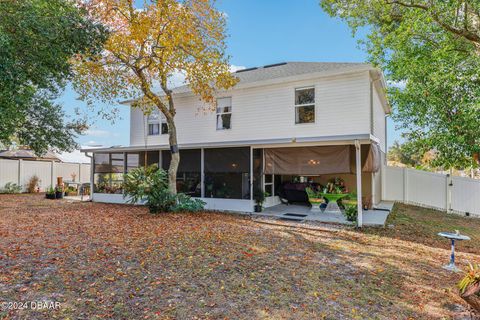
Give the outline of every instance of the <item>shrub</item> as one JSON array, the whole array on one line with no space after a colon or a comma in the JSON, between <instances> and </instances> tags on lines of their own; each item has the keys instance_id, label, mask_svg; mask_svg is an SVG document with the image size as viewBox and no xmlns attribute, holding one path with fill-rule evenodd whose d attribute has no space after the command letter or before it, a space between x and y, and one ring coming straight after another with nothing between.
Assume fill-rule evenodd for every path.
<instances>
[{"instance_id":1,"label":"shrub","mask_svg":"<svg viewBox=\"0 0 480 320\"><path fill-rule=\"evenodd\" d=\"M182 193L178 193L176 199L176 204L172 209L172 211L179 212L195 212L203 210L206 204L205 202L199 199L193 199L189 196Z\"/></svg>"},{"instance_id":2,"label":"shrub","mask_svg":"<svg viewBox=\"0 0 480 320\"><path fill-rule=\"evenodd\" d=\"M22 188L18 185L17 184L12 182L9 182L5 184L4 188L0 190L0 193L10 194L19 193L21 192Z\"/></svg>"},{"instance_id":3,"label":"shrub","mask_svg":"<svg viewBox=\"0 0 480 320\"><path fill-rule=\"evenodd\" d=\"M346 204L343 206L345 207L344 214L347 220L353 222L354 222L357 220L358 210L356 205Z\"/></svg>"},{"instance_id":4,"label":"shrub","mask_svg":"<svg viewBox=\"0 0 480 320\"><path fill-rule=\"evenodd\" d=\"M168 188L168 179L167 174L164 170L160 169L155 165L152 166L135 168L125 175L124 182L124 197L129 197L128 202L131 203L145 202L151 213L166 212L197 211L203 210L205 203L197 199L193 199L187 195L180 193L176 195L172 194Z\"/></svg>"},{"instance_id":5,"label":"shrub","mask_svg":"<svg viewBox=\"0 0 480 320\"><path fill-rule=\"evenodd\" d=\"M29 193L33 193L37 192L37 189L39 185L40 180L38 176L36 175L32 175L34 176L31 176L27 184L27 192Z\"/></svg>"}]
</instances>

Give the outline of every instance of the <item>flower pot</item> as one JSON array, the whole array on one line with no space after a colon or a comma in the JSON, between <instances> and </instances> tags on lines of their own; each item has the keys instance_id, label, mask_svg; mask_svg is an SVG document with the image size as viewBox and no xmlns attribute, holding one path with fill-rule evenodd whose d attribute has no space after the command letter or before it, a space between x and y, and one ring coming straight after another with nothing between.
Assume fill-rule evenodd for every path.
<instances>
[{"instance_id":1,"label":"flower pot","mask_svg":"<svg viewBox=\"0 0 480 320\"><path fill-rule=\"evenodd\" d=\"M56 195L54 194L48 194L47 192L46 197L48 199L56 199Z\"/></svg>"},{"instance_id":2,"label":"flower pot","mask_svg":"<svg viewBox=\"0 0 480 320\"><path fill-rule=\"evenodd\" d=\"M263 209L261 205L255 205L254 208L254 212L262 212L262 208Z\"/></svg>"},{"instance_id":3,"label":"flower pot","mask_svg":"<svg viewBox=\"0 0 480 320\"><path fill-rule=\"evenodd\" d=\"M63 197L63 191L56 191L55 194L55 198L58 199L62 199Z\"/></svg>"}]
</instances>

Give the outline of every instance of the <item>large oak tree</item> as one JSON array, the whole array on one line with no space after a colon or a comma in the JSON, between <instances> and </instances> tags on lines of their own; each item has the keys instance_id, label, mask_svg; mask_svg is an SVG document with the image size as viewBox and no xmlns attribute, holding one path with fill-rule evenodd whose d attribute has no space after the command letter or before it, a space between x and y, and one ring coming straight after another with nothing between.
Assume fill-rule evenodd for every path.
<instances>
[{"instance_id":1,"label":"large oak tree","mask_svg":"<svg viewBox=\"0 0 480 320\"><path fill-rule=\"evenodd\" d=\"M69 59L75 54L99 52L106 37L105 30L102 25L94 23L87 18L86 12L68 0L0 0L0 143L9 146L13 140L29 146L38 153L41 154L51 148L61 151L70 150L76 145L74 136L86 128L85 123L74 119L67 121L61 106L53 102L72 75Z\"/></svg>"},{"instance_id":2,"label":"large oak tree","mask_svg":"<svg viewBox=\"0 0 480 320\"><path fill-rule=\"evenodd\" d=\"M225 20L223 14L215 9L211 0L188 0L184 1L164 0L146 2L142 8L138 9L132 0L108 0L100 1L92 0L84 3L93 17L108 27L110 34L101 55L80 57L76 69L78 75L76 85L77 91L86 99L97 99L112 103L121 99L134 99L134 107L142 108L145 113L151 112L152 108L158 108L165 117L168 125L169 143L172 156L168 172L170 192L176 193L176 175L180 158L177 140L177 129L175 121L176 110L174 96L170 82L171 77L179 73L183 74L191 91L210 107L215 108L217 90L228 89L237 82L229 70L228 58L225 53Z\"/></svg>"},{"instance_id":3,"label":"large oak tree","mask_svg":"<svg viewBox=\"0 0 480 320\"><path fill-rule=\"evenodd\" d=\"M394 110L393 116L403 130L408 141L415 144L418 150L433 150L435 155L432 165L448 168L455 167L466 167L478 165L480 146L480 1L402 0L321 0L321 6L330 14L344 19L355 32L362 27L369 34L362 44L369 54L371 62L383 68L391 84L389 94Z\"/></svg>"}]
</instances>

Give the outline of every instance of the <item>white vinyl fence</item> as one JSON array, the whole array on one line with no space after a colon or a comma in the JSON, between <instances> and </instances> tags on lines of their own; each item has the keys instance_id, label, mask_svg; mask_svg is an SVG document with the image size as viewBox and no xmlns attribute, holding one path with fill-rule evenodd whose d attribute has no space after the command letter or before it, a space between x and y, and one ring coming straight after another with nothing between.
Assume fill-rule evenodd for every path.
<instances>
[{"instance_id":1,"label":"white vinyl fence","mask_svg":"<svg viewBox=\"0 0 480 320\"><path fill-rule=\"evenodd\" d=\"M32 176L37 175L40 180L39 186L41 191L45 191L50 186L55 186L56 184L57 177L63 177L63 180L72 181L72 174L76 174L75 181L85 183L90 181L90 164L70 163L63 163L44 161L11 160L7 159L0 159L0 190L4 187L6 183L10 182L18 184L25 190L29 180Z\"/></svg>"},{"instance_id":2,"label":"white vinyl fence","mask_svg":"<svg viewBox=\"0 0 480 320\"><path fill-rule=\"evenodd\" d=\"M452 177L448 175L441 174L406 168L390 167L386 167L385 174L385 181L383 195L383 200L396 201L451 212L480 216L480 180L461 177Z\"/></svg>"}]
</instances>

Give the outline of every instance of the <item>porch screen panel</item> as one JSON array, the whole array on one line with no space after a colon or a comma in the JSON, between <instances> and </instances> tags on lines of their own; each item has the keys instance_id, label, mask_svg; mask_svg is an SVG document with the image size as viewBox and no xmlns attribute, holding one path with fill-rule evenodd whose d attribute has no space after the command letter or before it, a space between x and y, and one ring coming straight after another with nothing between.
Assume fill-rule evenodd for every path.
<instances>
[{"instance_id":1,"label":"porch screen panel","mask_svg":"<svg viewBox=\"0 0 480 320\"><path fill-rule=\"evenodd\" d=\"M180 161L177 173L177 191L184 193L193 197L201 197L201 149L185 149L180 151ZM162 167L164 170L168 170L171 160L171 152L168 150L162 150Z\"/></svg>"},{"instance_id":2,"label":"porch screen panel","mask_svg":"<svg viewBox=\"0 0 480 320\"><path fill-rule=\"evenodd\" d=\"M250 199L250 147L236 147L234 148L226 148L204 149L204 162L205 184L205 197L218 198L243 199Z\"/></svg>"},{"instance_id":3,"label":"porch screen panel","mask_svg":"<svg viewBox=\"0 0 480 320\"><path fill-rule=\"evenodd\" d=\"M301 175L316 175L325 174L350 173L350 150L349 146L323 146L321 147L301 147L279 148L265 149L265 174Z\"/></svg>"}]
</instances>

